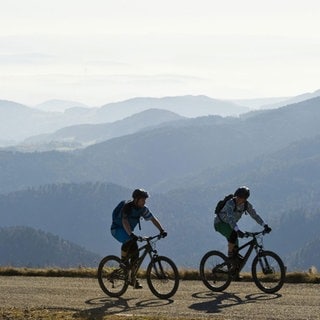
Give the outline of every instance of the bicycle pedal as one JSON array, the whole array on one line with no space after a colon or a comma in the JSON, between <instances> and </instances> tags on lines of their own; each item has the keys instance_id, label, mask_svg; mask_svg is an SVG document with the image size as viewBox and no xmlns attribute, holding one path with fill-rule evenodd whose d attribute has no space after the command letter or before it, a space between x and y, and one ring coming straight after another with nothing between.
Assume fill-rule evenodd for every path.
<instances>
[{"instance_id":1,"label":"bicycle pedal","mask_svg":"<svg viewBox=\"0 0 320 320\"><path fill-rule=\"evenodd\" d=\"M141 289L143 288L139 281L137 279L136 281L132 281L128 284L134 288L132 289Z\"/></svg>"},{"instance_id":2,"label":"bicycle pedal","mask_svg":"<svg viewBox=\"0 0 320 320\"><path fill-rule=\"evenodd\" d=\"M239 282L243 280L243 277L239 275L235 276L234 275L232 280L236 282L238 282L239 280Z\"/></svg>"}]
</instances>

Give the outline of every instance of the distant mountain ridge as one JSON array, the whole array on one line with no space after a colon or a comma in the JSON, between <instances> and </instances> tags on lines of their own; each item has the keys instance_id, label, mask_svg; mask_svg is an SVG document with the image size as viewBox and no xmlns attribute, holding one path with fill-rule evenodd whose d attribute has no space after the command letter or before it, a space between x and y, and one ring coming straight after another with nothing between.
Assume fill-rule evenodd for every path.
<instances>
[{"instance_id":1,"label":"distant mountain ridge","mask_svg":"<svg viewBox=\"0 0 320 320\"><path fill-rule=\"evenodd\" d=\"M64 113L58 112L47 112L25 106L8 101L0 100L0 134L1 140L16 140L20 141L32 136L53 132L62 128L69 126L81 124L88 124L109 123L117 121L148 109L161 109L170 111L178 114L182 116L195 117L203 115L212 115L216 114L227 115L234 115L249 111L249 109L230 102L221 101L204 96L182 96L180 97L150 98L137 98L119 102L106 104L100 107L84 108L86 107L75 107L74 102L70 102L70 108L67 108ZM13 104L15 107L13 111Z\"/></svg>"},{"instance_id":2,"label":"distant mountain ridge","mask_svg":"<svg viewBox=\"0 0 320 320\"><path fill-rule=\"evenodd\" d=\"M34 108L38 109L42 111L51 112L64 112L68 109L75 108L89 108L89 106L77 101L62 100L56 99L52 99L43 102L34 106Z\"/></svg>"},{"instance_id":3,"label":"distant mountain ridge","mask_svg":"<svg viewBox=\"0 0 320 320\"><path fill-rule=\"evenodd\" d=\"M30 108L22 104L15 102L7 100L0 100L0 111L7 111L11 113L11 112L20 111L30 111Z\"/></svg>"},{"instance_id":4,"label":"distant mountain ridge","mask_svg":"<svg viewBox=\"0 0 320 320\"><path fill-rule=\"evenodd\" d=\"M303 101L312 99L320 96L320 89L313 92L304 93L281 101L280 102L272 103L265 104L260 107L262 109L270 109L282 107L286 105L290 105L296 103L302 102Z\"/></svg>"},{"instance_id":5,"label":"distant mountain ridge","mask_svg":"<svg viewBox=\"0 0 320 320\"><path fill-rule=\"evenodd\" d=\"M129 135L112 139L77 151L66 153L50 152L25 154L25 153L0 151L0 165L3 169L0 173L0 193L19 189L23 186L33 186L51 183L91 181L107 181L126 186L135 184L139 184L149 188L153 188L167 180L178 178L213 167L218 168L229 167L278 150L296 141L318 135L320 131L318 120L320 116L320 97L275 110L267 110L249 118L223 118L214 116L194 119L180 120L172 125L142 131Z\"/></svg>"},{"instance_id":6,"label":"distant mountain ridge","mask_svg":"<svg viewBox=\"0 0 320 320\"><path fill-rule=\"evenodd\" d=\"M132 135L110 140L87 148L78 153L87 164L96 159L95 170L106 174L106 180L123 185L133 184L137 181L149 188L165 180L183 176L210 167L228 166L247 161L260 155L278 150L297 140L314 136L320 133L320 129L317 120L320 115L320 97L276 110L268 110L254 117L243 120L236 118L220 122L214 117L193 119L189 121L184 121L185 126L161 128L139 134L139 141ZM149 156L141 160L138 156L146 151ZM123 145L128 156L123 158ZM135 167L134 172L126 169L130 167ZM104 166L108 162L112 171ZM86 172L90 172L91 168L87 168ZM92 177L95 173L91 171ZM112 172L117 172L116 176Z\"/></svg>"},{"instance_id":7,"label":"distant mountain ridge","mask_svg":"<svg viewBox=\"0 0 320 320\"><path fill-rule=\"evenodd\" d=\"M170 111L158 109L148 109L146 110L126 118L112 123L92 124L85 124L72 126L63 128L51 134L42 135L28 138L23 143L23 145L57 142L70 142L80 144L92 144L120 136L131 134L146 128L159 125L167 122L180 120L184 118Z\"/></svg>"},{"instance_id":8,"label":"distant mountain ridge","mask_svg":"<svg viewBox=\"0 0 320 320\"><path fill-rule=\"evenodd\" d=\"M35 107L31 108L25 105L5 100L0 100L0 146L6 146L19 142L32 136L51 133L56 131L65 127L83 124L111 123L125 118L148 109L160 109L170 111L178 114L181 116L194 118L197 117L210 115L229 116L237 116L248 112L259 105L265 99L251 99L243 100L243 106L240 99L231 101L214 99L203 95L194 96L190 95L182 96L157 98L139 97L117 102L109 103L99 107L88 107L81 103L73 101L55 100L49 100ZM269 109L303 101L320 95L320 90L313 93L308 93L287 99L273 98L280 101L278 105L272 104L262 107ZM64 112L58 112L55 110L64 110ZM48 112L43 110L50 110L53 112Z\"/></svg>"},{"instance_id":9,"label":"distant mountain ridge","mask_svg":"<svg viewBox=\"0 0 320 320\"><path fill-rule=\"evenodd\" d=\"M313 92L309 92L301 94L291 97L277 97L267 98L245 99L236 99L232 100L234 103L248 107L252 109L260 110L271 109L279 108L284 106L289 105L307 100L318 97L320 96L320 89Z\"/></svg>"},{"instance_id":10,"label":"distant mountain ridge","mask_svg":"<svg viewBox=\"0 0 320 320\"><path fill-rule=\"evenodd\" d=\"M168 97L158 98L135 98L120 102L112 103L102 106L98 113L103 114L105 111L113 115L113 117L122 118L128 114L128 109L132 113L137 113L152 108L167 110L178 114L185 117L191 117L191 118L210 115L231 116L231 115L235 116L250 110L249 108L241 106L231 102L211 98L202 95L196 96L189 95L185 96Z\"/></svg>"}]
</instances>

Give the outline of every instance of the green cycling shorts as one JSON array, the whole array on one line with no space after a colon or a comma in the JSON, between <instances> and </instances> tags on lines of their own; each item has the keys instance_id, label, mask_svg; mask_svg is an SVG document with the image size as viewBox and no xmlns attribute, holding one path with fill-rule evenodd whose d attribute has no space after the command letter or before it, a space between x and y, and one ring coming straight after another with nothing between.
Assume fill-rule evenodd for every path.
<instances>
[{"instance_id":1,"label":"green cycling shorts","mask_svg":"<svg viewBox=\"0 0 320 320\"><path fill-rule=\"evenodd\" d=\"M223 235L229 241L233 243L235 241L230 240L230 238L235 238L230 236L234 231L228 223L222 222L218 222L220 223L214 224L214 226L215 230ZM236 240L235 244L238 245L238 239L236 236Z\"/></svg>"}]
</instances>

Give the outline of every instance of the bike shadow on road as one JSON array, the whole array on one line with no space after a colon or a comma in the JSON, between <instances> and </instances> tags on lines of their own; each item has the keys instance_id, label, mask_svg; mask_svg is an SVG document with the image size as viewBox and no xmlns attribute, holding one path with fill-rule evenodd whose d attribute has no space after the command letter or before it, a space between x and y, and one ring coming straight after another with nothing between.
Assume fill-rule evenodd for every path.
<instances>
[{"instance_id":1,"label":"bike shadow on road","mask_svg":"<svg viewBox=\"0 0 320 320\"><path fill-rule=\"evenodd\" d=\"M85 303L93 307L89 309L84 310L77 312L76 316L82 319L92 319L93 317L97 320L102 319L107 315L125 314L127 315L138 311L147 308L158 308L173 303L173 300L169 299L162 299L164 300L156 299L140 300L136 298L112 298L98 297L100 298L95 298L85 301Z\"/></svg>"},{"instance_id":2,"label":"bike shadow on road","mask_svg":"<svg viewBox=\"0 0 320 320\"><path fill-rule=\"evenodd\" d=\"M237 294L225 292L220 293L212 292L199 292L192 295L193 298L202 299L202 300L206 299L206 301L201 302L190 305L189 308L198 311L203 311L207 313L218 313L223 311L221 310L228 308L246 304L251 303L276 299L280 298L283 295L279 294L266 294L262 293L252 294L246 295L244 299L239 297Z\"/></svg>"}]
</instances>

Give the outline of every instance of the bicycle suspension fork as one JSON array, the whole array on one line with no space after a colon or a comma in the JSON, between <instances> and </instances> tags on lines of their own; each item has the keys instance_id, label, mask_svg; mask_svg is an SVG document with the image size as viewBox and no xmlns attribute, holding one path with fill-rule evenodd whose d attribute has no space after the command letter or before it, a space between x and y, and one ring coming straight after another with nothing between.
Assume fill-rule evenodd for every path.
<instances>
[{"instance_id":1,"label":"bicycle suspension fork","mask_svg":"<svg viewBox=\"0 0 320 320\"><path fill-rule=\"evenodd\" d=\"M261 247L258 251L257 249L257 255L259 264L264 274L266 274L270 273L270 266L267 257L264 255L263 254L264 251Z\"/></svg>"}]
</instances>

